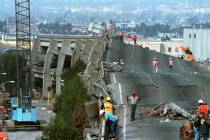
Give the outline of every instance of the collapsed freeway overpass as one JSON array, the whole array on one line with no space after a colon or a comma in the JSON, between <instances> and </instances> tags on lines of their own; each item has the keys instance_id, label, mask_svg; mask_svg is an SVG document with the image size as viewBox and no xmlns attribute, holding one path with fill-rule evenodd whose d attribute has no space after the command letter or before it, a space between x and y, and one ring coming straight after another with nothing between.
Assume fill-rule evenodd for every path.
<instances>
[{"instance_id":1,"label":"collapsed freeway overpass","mask_svg":"<svg viewBox=\"0 0 210 140\"><path fill-rule=\"evenodd\" d=\"M162 102L169 103L173 102L185 109L197 106L197 101L202 97L206 102L210 103L210 85L209 87L210 79L210 74L209 67L203 64L190 62L174 57L174 68L173 72L168 73L168 60L169 56L164 54L149 50L145 48L136 47L132 45L125 44L118 40L113 40L107 56L107 62L119 62L121 58L125 62L122 66L122 71L109 73L109 76L113 98L116 102L116 103L122 107L120 113L120 126L122 126L120 130L119 139L165 140L170 138L172 140L179 140L179 129L183 122L184 121L171 121L170 123L164 124L160 123L160 119L156 118L148 118L142 119L136 114L137 119L133 122L130 122L130 111L127 105L126 96L129 96L131 89L136 89L138 96L142 98L140 102L141 107L150 107L158 104ZM160 73L153 73L152 62L153 57L158 57L160 62ZM140 107L137 112L141 110Z\"/></svg>"}]
</instances>

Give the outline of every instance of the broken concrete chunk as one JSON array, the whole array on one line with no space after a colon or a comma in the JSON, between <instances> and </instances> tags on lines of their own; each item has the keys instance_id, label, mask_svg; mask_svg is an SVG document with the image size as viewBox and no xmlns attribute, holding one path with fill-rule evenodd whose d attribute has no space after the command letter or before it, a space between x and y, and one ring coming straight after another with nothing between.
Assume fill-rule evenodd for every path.
<instances>
[{"instance_id":1,"label":"broken concrete chunk","mask_svg":"<svg viewBox=\"0 0 210 140\"><path fill-rule=\"evenodd\" d=\"M111 63L107 62L103 62L103 67L105 71L110 71L111 72L115 71L120 72L122 69L122 67L121 67L119 62L113 62Z\"/></svg>"},{"instance_id":2,"label":"broken concrete chunk","mask_svg":"<svg viewBox=\"0 0 210 140\"><path fill-rule=\"evenodd\" d=\"M89 119L90 117L90 119L95 117L98 113L99 108L98 107L98 101L96 100L94 101L90 101L85 103L85 109L88 116Z\"/></svg>"},{"instance_id":3,"label":"broken concrete chunk","mask_svg":"<svg viewBox=\"0 0 210 140\"><path fill-rule=\"evenodd\" d=\"M174 103L167 104L165 105L164 103L160 103L160 104L154 107L155 108L151 108L144 110L145 111L138 113L141 115L145 117L167 117L171 119L179 120L187 118L191 118L192 117L191 114L190 114L185 110L181 108L177 105Z\"/></svg>"}]
</instances>

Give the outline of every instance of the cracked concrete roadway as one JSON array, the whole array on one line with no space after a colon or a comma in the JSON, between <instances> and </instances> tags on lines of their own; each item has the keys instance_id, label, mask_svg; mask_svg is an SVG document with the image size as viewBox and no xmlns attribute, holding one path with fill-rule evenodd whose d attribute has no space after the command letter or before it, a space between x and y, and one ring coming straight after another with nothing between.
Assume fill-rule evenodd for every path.
<instances>
[{"instance_id":1,"label":"cracked concrete roadway","mask_svg":"<svg viewBox=\"0 0 210 140\"><path fill-rule=\"evenodd\" d=\"M119 62L120 58L124 60L123 71L121 72L110 73L110 78L112 89L113 97L117 104L121 104L122 106L120 117L120 124L122 127L120 128L119 139L142 140L179 140L179 129L183 122L184 121L172 121L168 123L160 123L160 119L154 118L146 118L142 120L141 117L136 114L136 118L137 118L134 122L130 122L130 111L127 105L126 100L126 96L130 94L131 89L135 88L139 97L143 96L142 100L140 101L140 105L137 112L142 108L156 105L163 101L169 103L174 102L181 107L185 109L189 107L196 107L198 99L203 98L210 104L210 85L209 87L210 79L210 73L207 66L201 64L189 62L178 58L174 58L174 68L173 72L168 73L168 60L169 56L164 54L149 50L144 48L136 47L129 45L123 43L118 40L113 40L108 53L107 60L109 62ZM160 59L160 73L153 73L152 62L152 58L156 56Z\"/></svg>"}]
</instances>

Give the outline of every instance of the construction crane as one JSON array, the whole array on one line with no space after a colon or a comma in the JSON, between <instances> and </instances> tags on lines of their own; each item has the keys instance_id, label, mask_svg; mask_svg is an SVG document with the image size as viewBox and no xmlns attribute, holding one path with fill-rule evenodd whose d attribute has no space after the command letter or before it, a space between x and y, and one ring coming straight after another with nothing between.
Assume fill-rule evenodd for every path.
<instances>
[{"instance_id":1,"label":"construction crane","mask_svg":"<svg viewBox=\"0 0 210 140\"><path fill-rule=\"evenodd\" d=\"M32 72L31 45L30 14L30 0L15 0L16 25L16 48L17 78L16 82L17 84L16 88L17 96L17 97L12 99L12 121L14 121L16 125L17 124L22 124L20 125L29 124L36 125L40 122L37 120L36 109L36 108L32 106L31 96L32 90ZM20 82L20 70L19 72L20 55L24 57L26 61L25 64L25 80L26 78L25 82Z\"/></svg>"}]
</instances>

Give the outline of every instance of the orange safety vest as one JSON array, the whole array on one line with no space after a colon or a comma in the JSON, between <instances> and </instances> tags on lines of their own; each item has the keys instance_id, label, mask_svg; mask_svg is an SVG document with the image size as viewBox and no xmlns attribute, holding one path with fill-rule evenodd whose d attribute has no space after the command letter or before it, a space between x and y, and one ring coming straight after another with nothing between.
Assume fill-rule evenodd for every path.
<instances>
[{"instance_id":1,"label":"orange safety vest","mask_svg":"<svg viewBox=\"0 0 210 140\"><path fill-rule=\"evenodd\" d=\"M105 110L105 112L107 112L111 114L113 114L113 107L112 103L108 102L106 102L104 106Z\"/></svg>"},{"instance_id":2,"label":"orange safety vest","mask_svg":"<svg viewBox=\"0 0 210 140\"><path fill-rule=\"evenodd\" d=\"M208 115L208 105L207 104L203 104L198 107L199 111L198 109L199 113L200 114Z\"/></svg>"}]
</instances>

